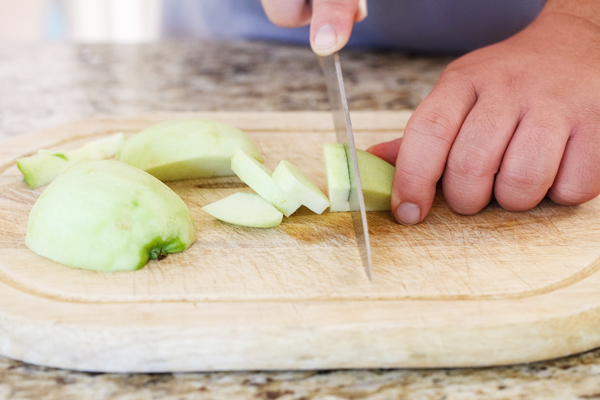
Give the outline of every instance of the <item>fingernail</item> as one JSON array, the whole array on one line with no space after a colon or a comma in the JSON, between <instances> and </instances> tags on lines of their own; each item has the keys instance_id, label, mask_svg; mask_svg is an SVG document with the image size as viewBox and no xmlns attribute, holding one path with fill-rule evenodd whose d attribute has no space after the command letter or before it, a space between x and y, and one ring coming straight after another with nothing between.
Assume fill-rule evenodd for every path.
<instances>
[{"instance_id":1,"label":"fingernail","mask_svg":"<svg viewBox=\"0 0 600 400\"><path fill-rule=\"evenodd\" d=\"M327 50L333 47L337 44L338 40L337 38L337 34L334 28L330 25L323 25L317 32L313 45L314 48L320 50Z\"/></svg>"},{"instance_id":2,"label":"fingernail","mask_svg":"<svg viewBox=\"0 0 600 400\"><path fill-rule=\"evenodd\" d=\"M413 225L420 222L420 217L421 211L419 206L415 204L404 202L399 205L396 210L396 218L401 224L406 225Z\"/></svg>"},{"instance_id":3,"label":"fingernail","mask_svg":"<svg viewBox=\"0 0 600 400\"><path fill-rule=\"evenodd\" d=\"M368 14L367 7L367 0L359 0L358 2L358 6L360 14L360 19L364 19Z\"/></svg>"}]
</instances>

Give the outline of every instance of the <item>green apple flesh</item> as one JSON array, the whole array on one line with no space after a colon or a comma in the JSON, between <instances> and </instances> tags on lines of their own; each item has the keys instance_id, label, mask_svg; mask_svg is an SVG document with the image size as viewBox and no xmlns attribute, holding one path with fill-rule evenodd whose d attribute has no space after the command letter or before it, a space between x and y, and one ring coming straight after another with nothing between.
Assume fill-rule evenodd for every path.
<instances>
[{"instance_id":1,"label":"green apple flesh","mask_svg":"<svg viewBox=\"0 0 600 400\"><path fill-rule=\"evenodd\" d=\"M166 121L152 126L138 133L127 140L117 156L118 160L143 170L163 181L168 181L233 175L230 165L231 157L236 149L240 148L257 160L263 162L262 156L247 134L236 128L216 121L196 119Z\"/></svg>"},{"instance_id":2,"label":"green apple flesh","mask_svg":"<svg viewBox=\"0 0 600 400\"><path fill-rule=\"evenodd\" d=\"M395 171L394 167L385 161L365 151L357 149L357 155L366 211L387 211L391 209L390 204L392 184ZM346 145L335 143L333 144L325 144L324 151L328 188L331 203L330 211L350 211L349 199L356 191L356 187L350 187L351 178L355 175L349 159L351 161L350 148Z\"/></svg>"},{"instance_id":3,"label":"green apple flesh","mask_svg":"<svg viewBox=\"0 0 600 400\"><path fill-rule=\"evenodd\" d=\"M393 178L395 172L395 168L384 160L365 151L358 149L356 151L359 168L366 211L387 211L391 210L390 202ZM349 161L351 160L350 147L346 145L346 153ZM350 167L349 169L351 178L354 177L354 170L349 162ZM356 192L356 187L352 185L350 196L353 196L353 191ZM356 181L352 178L351 183Z\"/></svg>"},{"instance_id":4,"label":"green apple flesh","mask_svg":"<svg viewBox=\"0 0 600 400\"><path fill-rule=\"evenodd\" d=\"M273 173L272 177L276 184L289 196L295 199L315 213L320 214L330 206L329 200L322 192L308 177L305 173L288 161L281 161Z\"/></svg>"},{"instance_id":5,"label":"green apple flesh","mask_svg":"<svg viewBox=\"0 0 600 400\"><path fill-rule=\"evenodd\" d=\"M288 195L276 184L272 177L271 171L246 153L241 149L237 149L231 159L231 168L240 179L266 200L272 204L287 217L296 211L301 205L301 203Z\"/></svg>"},{"instance_id":6,"label":"green apple flesh","mask_svg":"<svg viewBox=\"0 0 600 400\"><path fill-rule=\"evenodd\" d=\"M167 254L186 250L195 240L195 231L190 212L183 200L164 184L144 171L114 160L104 160L77 163L69 167L46 188L32 209L30 214L25 244L37 254L68 266L99 271L123 271L141 269L150 258L159 258Z\"/></svg>"},{"instance_id":7,"label":"green apple flesh","mask_svg":"<svg viewBox=\"0 0 600 400\"><path fill-rule=\"evenodd\" d=\"M274 206L259 195L255 193L247 193L239 192L203 207L202 210L214 217L220 220L231 224L248 227L265 228L277 227L281 222L284 215L274 207Z\"/></svg>"},{"instance_id":8,"label":"green apple flesh","mask_svg":"<svg viewBox=\"0 0 600 400\"><path fill-rule=\"evenodd\" d=\"M336 143L324 144L324 159L330 204L330 212L339 212L350 211L349 199L350 193L350 181L348 163L344 145Z\"/></svg>"},{"instance_id":9,"label":"green apple flesh","mask_svg":"<svg viewBox=\"0 0 600 400\"><path fill-rule=\"evenodd\" d=\"M48 184L70 165L80 161L88 161L106 159L116 155L125 140L123 133L118 133L108 137L92 141L77 150L69 151L53 151L44 149L40 149L37 155L17 159L16 163L19 170L23 173L25 182L33 189Z\"/></svg>"}]
</instances>

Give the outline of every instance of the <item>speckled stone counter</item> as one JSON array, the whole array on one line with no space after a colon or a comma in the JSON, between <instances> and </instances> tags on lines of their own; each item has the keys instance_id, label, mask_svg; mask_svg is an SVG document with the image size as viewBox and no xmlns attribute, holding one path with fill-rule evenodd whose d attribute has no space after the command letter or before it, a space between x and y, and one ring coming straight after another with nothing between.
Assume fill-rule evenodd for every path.
<instances>
[{"instance_id":1,"label":"speckled stone counter","mask_svg":"<svg viewBox=\"0 0 600 400\"><path fill-rule=\"evenodd\" d=\"M315 57L308 49L271 43L176 42L144 45L71 45L45 44L21 46L0 44L0 142L27 132L77 120L104 115L145 113L155 111L240 110L328 110L324 83ZM559 360L511 367L452 370L356 370L344 371L207 373L179 374L94 374L45 368L0 358L0 399L42 399L46 400L103 399L131 400L138 399L190 400L195 399L278 399L282 400L401 399L600 399L600 350ZM431 89L440 73L452 58L423 58L383 52L348 51L342 55L350 110L397 110L415 107Z\"/></svg>"}]
</instances>

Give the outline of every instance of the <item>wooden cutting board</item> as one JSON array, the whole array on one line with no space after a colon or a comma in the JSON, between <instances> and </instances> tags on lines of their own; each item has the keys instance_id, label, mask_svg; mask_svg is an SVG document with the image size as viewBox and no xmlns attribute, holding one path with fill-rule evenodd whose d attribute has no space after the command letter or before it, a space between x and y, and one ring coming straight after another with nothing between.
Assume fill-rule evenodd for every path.
<instances>
[{"instance_id":1,"label":"wooden cutting board","mask_svg":"<svg viewBox=\"0 0 600 400\"><path fill-rule=\"evenodd\" d=\"M120 131L130 135L161 120L187 117L191 114L155 114L89 120L24 136L0 146L0 355L49 366L96 371L161 371L485 366L533 361L578 353L600 345L600 199L575 207L562 207L546 201L527 213L509 213L493 203L477 216L460 216L451 211L440 193L426 222L410 227L400 226L388 212L369 213L375 279L371 284L362 269L349 213L314 214L303 208L275 229L240 228L222 223L200 211L200 207L235 192L250 190L235 177L174 182L169 184L191 207L199 239L188 251L153 262L137 272L101 273L68 268L31 253L24 244L28 212L43 189L29 190L15 166L15 158L35 153L40 148L75 148L88 141ZM229 123L248 132L265 156L267 166L273 169L282 158L290 161L306 171L322 189L326 189L322 152L322 144L335 141L330 113L214 113L192 114ZM358 148L401 136L410 112L359 112L352 114Z\"/></svg>"}]
</instances>

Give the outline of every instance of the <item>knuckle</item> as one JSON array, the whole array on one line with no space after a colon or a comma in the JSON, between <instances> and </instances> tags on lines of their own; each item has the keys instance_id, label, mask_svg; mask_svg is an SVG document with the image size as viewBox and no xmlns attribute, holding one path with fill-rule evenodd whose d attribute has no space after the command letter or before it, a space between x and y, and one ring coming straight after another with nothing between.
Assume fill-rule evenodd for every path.
<instances>
[{"instance_id":1,"label":"knuckle","mask_svg":"<svg viewBox=\"0 0 600 400\"><path fill-rule=\"evenodd\" d=\"M485 149L471 146L464 146L452 150L447 162L446 171L454 176L462 177L463 179L482 178L494 175L499 171L493 156Z\"/></svg>"},{"instance_id":2,"label":"knuckle","mask_svg":"<svg viewBox=\"0 0 600 400\"><path fill-rule=\"evenodd\" d=\"M555 203L563 205L578 205L586 202L596 197L600 193L585 190L579 185L574 185L571 183L565 183L561 184L558 184L552 188L550 197Z\"/></svg>"},{"instance_id":3,"label":"knuckle","mask_svg":"<svg viewBox=\"0 0 600 400\"><path fill-rule=\"evenodd\" d=\"M405 134L417 137L426 145L436 147L440 144L451 146L453 141L454 134L458 129L458 125L443 113L429 110L423 110L411 120L410 126L407 126Z\"/></svg>"},{"instance_id":4,"label":"knuckle","mask_svg":"<svg viewBox=\"0 0 600 400\"><path fill-rule=\"evenodd\" d=\"M426 169L415 164L407 164L405 163L396 167L395 179L400 188L405 188L428 189L436 183L439 177L431 176L425 172Z\"/></svg>"},{"instance_id":5,"label":"knuckle","mask_svg":"<svg viewBox=\"0 0 600 400\"><path fill-rule=\"evenodd\" d=\"M508 188L518 192L527 193L537 192L541 190L547 190L550 186L546 174L538 168L533 166L529 163L521 163L521 164L508 168L501 176L501 184Z\"/></svg>"},{"instance_id":6,"label":"knuckle","mask_svg":"<svg viewBox=\"0 0 600 400\"><path fill-rule=\"evenodd\" d=\"M463 215L474 215L480 212L489 202L489 200L485 200L487 201L477 203L468 201L459 202L453 201L455 202L449 202L451 209L457 213Z\"/></svg>"}]
</instances>

